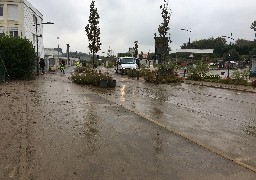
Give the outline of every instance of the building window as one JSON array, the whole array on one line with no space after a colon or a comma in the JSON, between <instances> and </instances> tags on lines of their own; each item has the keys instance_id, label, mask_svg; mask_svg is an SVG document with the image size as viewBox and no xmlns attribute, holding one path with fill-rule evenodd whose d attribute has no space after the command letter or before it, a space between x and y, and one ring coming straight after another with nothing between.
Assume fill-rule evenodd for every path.
<instances>
[{"instance_id":1,"label":"building window","mask_svg":"<svg viewBox=\"0 0 256 180\"><path fill-rule=\"evenodd\" d=\"M0 19L3 19L3 6L4 5L0 4Z\"/></svg>"},{"instance_id":2,"label":"building window","mask_svg":"<svg viewBox=\"0 0 256 180\"><path fill-rule=\"evenodd\" d=\"M8 28L9 35L12 37L18 37L18 29L16 28Z\"/></svg>"},{"instance_id":3,"label":"building window","mask_svg":"<svg viewBox=\"0 0 256 180\"><path fill-rule=\"evenodd\" d=\"M7 5L8 16L8 20L18 20L18 5Z\"/></svg>"}]
</instances>

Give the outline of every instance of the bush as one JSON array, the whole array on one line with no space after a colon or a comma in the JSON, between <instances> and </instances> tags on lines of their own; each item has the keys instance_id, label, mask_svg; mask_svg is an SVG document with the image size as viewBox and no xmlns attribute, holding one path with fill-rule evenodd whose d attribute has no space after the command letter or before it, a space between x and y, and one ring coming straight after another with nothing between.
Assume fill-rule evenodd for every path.
<instances>
[{"instance_id":1,"label":"bush","mask_svg":"<svg viewBox=\"0 0 256 180\"><path fill-rule=\"evenodd\" d=\"M34 77L34 73L37 63L36 59L36 55L32 44L29 40L15 37L10 37L6 35L0 35L0 57L3 61L7 72L6 73L9 77L11 79L31 79Z\"/></svg>"},{"instance_id":2,"label":"bush","mask_svg":"<svg viewBox=\"0 0 256 180\"><path fill-rule=\"evenodd\" d=\"M147 70L143 70L143 75L144 79L146 82L155 83L173 83L180 82L184 79L180 77L179 77L177 73L177 72L174 71L174 66L170 65L160 65L158 69L159 70L153 71Z\"/></svg>"},{"instance_id":3,"label":"bush","mask_svg":"<svg viewBox=\"0 0 256 180\"><path fill-rule=\"evenodd\" d=\"M188 79L198 81L203 80L203 77L207 75L206 74L208 71L208 65L203 63L199 63L189 68L190 76L189 74Z\"/></svg>"},{"instance_id":4,"label":"bush","mask_svg":"<svg viewBox=\"0 0 256 180\"><path fill-rule=\"evenodd\" d=\"M113 61L109 60L108 63L107 69L108 68L113 68L114 66L115 65Z\"/></svg>"},{"instance_id":5,"label":"bush","mask_svg":"<svg viewBox=\"0 0 256 180\"><path fill-rule=\"evenodd\" d=\"M247 78L249 77L249 73L248 71L244 71L240 72L239 71L235 71L235 73L234 71L231 77L232 79L232 84L241 85L247 85L248 83Z\"/></svg>"},{"instance_id":6,"label":"bush","mask_svg":"<svg viewBox=\"0 0 256 180\"><path fill-rule=\"evenodd\" d=\"M103 80L109 81L113 81L112 75L111 77L108 73L102 73L102 72L95 69L93 69L85 67L81 67L76 69L75 72L72 73L71 78L72 82L77 83L75 84L89 85L98 86L100 85L100 81Z\"/></svg>"},{"instance_id":7,"label":"bush","mask_svg":"<svg viewBox=\"0 0 256 180\"><path fill-rule=\"evenodd\" d=\"M220 82L221 77L218 75L204 75L202 79L205 81L210 82L217 82L215 83Z\"/></svg>"},{"instance_id":8,"label":"bush","mask_svg":"<svg viewBox=\"0 0 256 180\"><path fill-rule=\"evenodd\" d=\"M138 75L141 76L140 71L140 69L130 69L127 74L129 78L130 77L137 77Z\"/></svg>"}]
</instances>

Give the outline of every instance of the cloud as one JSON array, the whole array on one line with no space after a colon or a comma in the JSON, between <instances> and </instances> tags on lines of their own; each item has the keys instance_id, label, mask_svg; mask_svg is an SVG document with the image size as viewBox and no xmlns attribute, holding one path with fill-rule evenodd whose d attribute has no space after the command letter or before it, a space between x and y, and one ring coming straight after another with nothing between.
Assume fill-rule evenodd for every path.
<instances>
[{"instance_id":1,"label":"cloud","mask_svg":"<svg viewBox=\"0 0 256 180\"><path fill-rule=\"evenodd\" d=\"M251 40L254 38L254 33L250 28L251 23L256 19L256 0L189 0L169 0L169 5L172 12L170 23L170 30L172 42L171 48L176 49L184 43L188 42L189 36L192 41L207 38L228 35L232 32L235 39L241 38ZM157 33L157 29L162 20L160 6L164 0L96 0L95 4L98 9L100 17L100 22L102 47L102 51L106 51L110 48L116 52L127 52L129 47L133 47L136 39L139 43L139 51L154 51L154 33ZM44 16L44 21L51 21L56 24L44 26L44 39L45 47L55 47L59 42L65 52L67 42L69 42L71 51L76 51L89 52L88 47L88 42L84 28L88 23L90 0L78 0L74 1L66 0L29 0ZM181 31L182 28L189 29L190 27L193 32ZM60 39L56 40L59 35Z\"/></svg>"}]
</instances>

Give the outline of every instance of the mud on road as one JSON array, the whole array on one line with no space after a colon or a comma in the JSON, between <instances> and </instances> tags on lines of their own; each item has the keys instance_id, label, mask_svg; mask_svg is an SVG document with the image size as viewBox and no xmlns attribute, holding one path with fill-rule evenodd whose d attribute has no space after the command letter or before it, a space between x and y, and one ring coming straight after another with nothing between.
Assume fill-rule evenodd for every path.
<instances>
[{"instance_id":1,"label":"mud on road","mask_svg":"<svg viewBox=\"0 0 256 180\"><path fill-rule=\"evenodd\" d=\"M105 90L80 86L72 83L65 76L49 75L41 76L36 80L25 82L12 82L0 85L0 134L1 138L0 149L0 179L129 179L256 179L255 173L236 164L187 140L156 124L148 121L147 117L143 117L135 111L125 107L121 102L131 102L135 110L138 106L141 111L147 107L143 99L134 97L126 97L130 93L123 94L121 84L115 90L104 92ZM160 111L161 106L157 107L151 107L146 110L162 121L165 115ZM103 96L114 97L109 99ZM112 100L117 98L119 102ZM143 104L143 108L138 103Z\"/></svg>"}]
</instances>

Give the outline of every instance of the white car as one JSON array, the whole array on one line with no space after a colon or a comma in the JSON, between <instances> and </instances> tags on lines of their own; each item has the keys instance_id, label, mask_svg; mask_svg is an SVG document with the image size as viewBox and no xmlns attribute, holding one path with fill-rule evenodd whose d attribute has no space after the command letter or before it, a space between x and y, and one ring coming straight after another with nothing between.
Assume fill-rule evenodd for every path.
<instances>
[{"instance_id":1,"label":"white car","mask_svg":"<svg viewBox=\"0 0 256 180\"><path fill-rule=\"evenodd\" d=\"M139 68L138 67L136 63L136 59L133 57L118 57L116 63L116 72L122 74L127 74L129 70L135 69Z\"/></svg>"}]
</instances>

